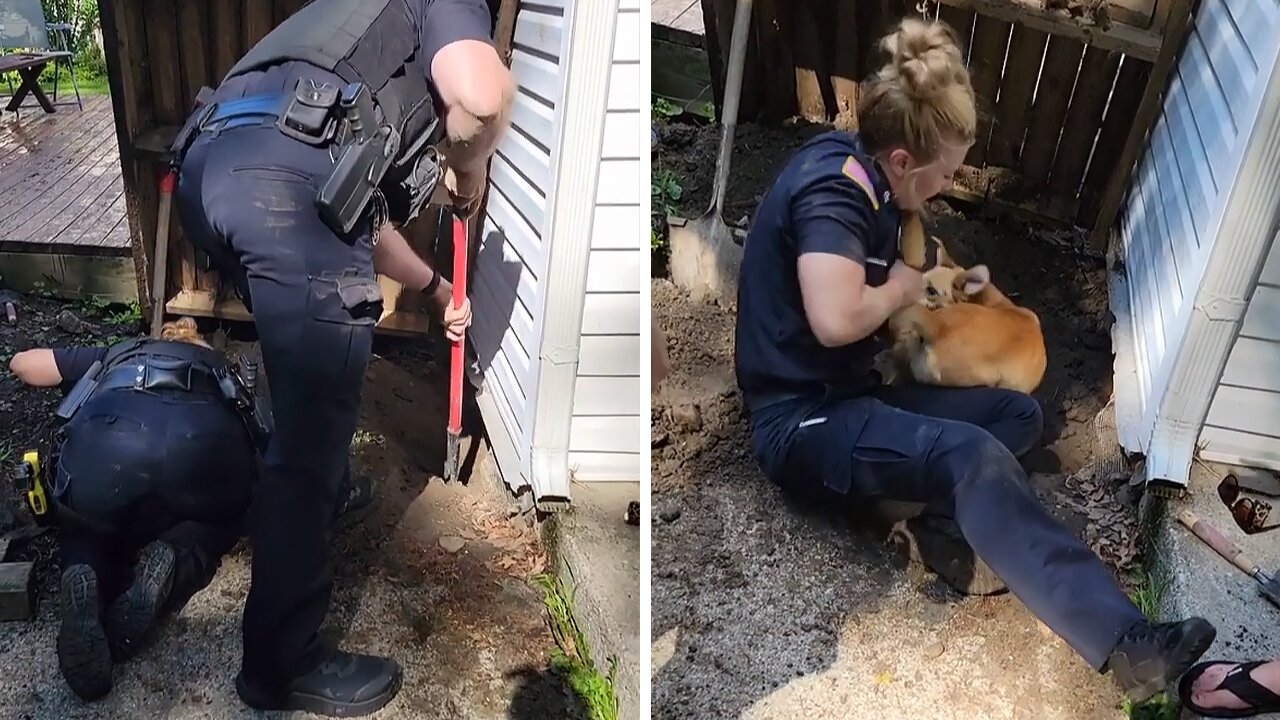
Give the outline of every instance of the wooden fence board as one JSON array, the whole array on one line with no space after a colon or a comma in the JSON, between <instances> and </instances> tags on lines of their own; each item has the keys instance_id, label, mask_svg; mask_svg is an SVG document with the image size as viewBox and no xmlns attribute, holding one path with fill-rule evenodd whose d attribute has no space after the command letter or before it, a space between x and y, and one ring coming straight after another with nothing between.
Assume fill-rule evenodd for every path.
<instances>
[{"instance_id":1,"label":"wooden fence board","mask_svg":"<svg viewBox=\"0 0 1280 720\"><path fill-rule=\"evenodd\" d=\"M1028 128L1019 168L1029 187L1038 188L1046 184L1070 99L1071 92L1085 46L1076 40L1061 36L1055 36L1050 39L1038 91L1028 121Z\"/></svg>"},{"instance_id":2,"label":"wooden fence board","mask_svg":"<svg viewBox=\"0 0 1280 720\"><path fill-rule=\"evenodd\" d=\"M965 160L968 165L981 168L985 162L993 114L1012 27L1009 23L987 16L979 16L975 23L969 58L971 81L974 88L979 119L976 140Z\"/></svg>"},{"instance_id":3,"label":"wooden fence board","mask_svg":"<svg viewBox=\"0 0 1280 720\"><path fill-rule=\"evenodd\" d=\"M1120 54L1089 46L1085 53L1070 106L1067 111L1059 146L1050 176L1050 196L1054 214L1073 215L1078 191L1083 180L1089 157L1099 131L1109 94L1115 81L1121 58Z\"/></svg>"},{"instance_id":4,"label":"wooden fence board","mask_svg":"<svg viewBox=\"0 0 1280 720\"><path fill-rule=\"evenodd\" d=\"M1014 26L1005 68L1001 83L986 160L988 164L1010 168L1016 167L1026 130L1026 123L1049 38L1046 33L1023 26Z\"/></svg>"}]
</instances>

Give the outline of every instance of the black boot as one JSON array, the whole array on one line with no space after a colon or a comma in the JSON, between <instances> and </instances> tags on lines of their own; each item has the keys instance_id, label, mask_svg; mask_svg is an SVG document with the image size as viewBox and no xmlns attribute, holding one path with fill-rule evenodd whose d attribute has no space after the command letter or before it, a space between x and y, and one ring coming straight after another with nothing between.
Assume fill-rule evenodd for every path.
<instances>
[{"instance_id":1,"label":"black boot","mask_svg":"<svg viewBox=\"0 0 1280 720\"><path fill-rule=\"evenodd\" d=\"M1136 702L1142 702L1164 689L1188 670L1212 644L1216 636L1216 628L1205 620L1196 616L1180 622L1155 624L1140 621L1122 637L1104 665L1103 672L1110 670L1119 686Z\"/></svg>"},{"instance_id":2,"label":"black boot","mask_svg":"<svg viewBox=\"0 0 1280 720\"><path fill-rule=\"evenodd\" d=\"M112 683L112 661L105 632L101 622L101 603L96 573L89 565L77 564L65 569L61 577L60 605L61 623L56 646L60 670L67 684L77 696L86 701L96 700L109 693Z\"/></svg>"},{"instance_id":3,"label":"black boot","mask_svg":"<svg viewBox=\"0 0 1280 720\"><path fill-rule=\"evenodd\" d=\"M243 701L252 708L263 710L305 711L332 717L353 717L371 714L391 702L399 691L402 681L402 671L394 660L364 655L355 655L339 651L313 671L295 680L282 690L264 689L247 682L242 671L236 678L237 691Z\"/></svg>"},{"instance_id":4,"label":"black boot","mask_svg":"<svg viewBox=\"0 0 1280 720\"><path fill-rule=\"evenodd\" d=\"M967 595L997 595L1007 592L1007 587L988 565L978 557L961 533L957 524L949 518L930 515L921 515L896 522L890 537L913 561L921 564L936 574L954 590Z\"/></svg>"},{"instance_id":5,"label":"black boot","mask_svg":"<svg viewBox=\"0 0 1280 720\"><path fill-rule=\"evenodd\" d=\"M108 637L113 658L118 661L123 661L134 655L143 645L165 605L173 586L175 561L175 549L163 541L154 541L143 548L137 561L131 586L113 602L108 612Z\"/></svg>"},{"instance_id":6,"label":"black boot","mask_svg":"<svg viewBox=\"0 0 1280 720\"><path fill-rule=\"evenodd\" d=\"M339 491L338 503L335 509L335 517L334 521L338 529L347 529L366 517L374 504L375 496L374 485L371 477L363 474L348 473Z\"/></svg>"}]
</instances>

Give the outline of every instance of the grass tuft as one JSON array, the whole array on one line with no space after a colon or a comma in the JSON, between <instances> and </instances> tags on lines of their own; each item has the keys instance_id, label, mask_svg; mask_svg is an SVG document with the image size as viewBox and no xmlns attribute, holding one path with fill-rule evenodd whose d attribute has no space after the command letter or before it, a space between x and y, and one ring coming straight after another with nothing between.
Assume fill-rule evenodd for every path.
<instances>
[{"instance_id":1,"label":"grass tuft","mask_svg":"<svg viewBox=\"0 0 1280 720\"><path fill-rule=\"evenodd\" d=\"M588 640L575 619L572 596L566 589L562 580L557 575L548 573L536 576L531 580L542 589L550 628L557 647L551 652L551 669L562 677L586 706L590 720L616 720L619 712L615 687L618 661L616 657L610 657L608 676L601 674L592 659Z\"/></svg>"}]
</instances>

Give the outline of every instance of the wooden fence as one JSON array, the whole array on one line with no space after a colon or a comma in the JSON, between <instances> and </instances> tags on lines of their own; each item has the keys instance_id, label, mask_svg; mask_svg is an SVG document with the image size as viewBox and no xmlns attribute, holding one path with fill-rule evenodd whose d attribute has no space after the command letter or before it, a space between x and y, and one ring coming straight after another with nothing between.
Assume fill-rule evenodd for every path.
<instances>
[{"instance_id":1,"label":"wooden fence","mask_svg":"<svg viewBox=\"0 0 1280 720\"><path fill-rule=\"evenodd\" d=\"M1094 247L1103 248L1146 135L1158 113L1160 99L1190 18L1194 0L947 0L939 2L923 2L924 14L950 23L964 43L982 118L979 139L969 154L952 194L965 199L986 201L1020 213L1092 229ZM906 14L919 14L921 5L909 0L755 0L739 121L777 122L793 116L853 128L858 84L881 64L877 40ZM722 105L723 76L733 18L734 0L702 0L706 39L717 109ZM1083 10L1096 5L1104 8L1102 17ZM1045 10L1042 4L1067 8Z\"/></svg>"},{"instance_id":2,"label":"wooden fence","mask_svg":"<svg viewBox=\"0 0 1280 720\"><path fill-rule=\"evenodd\" d=\"M251 316L183 237L175 209L171 218L165 298L151 298L151 281L159 205L158 182L168 163L168 147L190 110L201 86L214 87L238 59L271 30L303 6L308 0L100 0L99 9L118 138L139 297L149 315L160 302L169 313L242 320ZM378 329L401 333L422 333L428 325L415 293L402 293L398 284L380 276L386 307ZM503 53L509 47L517 4L514 0L488 0L496 21L495 37ZM424 211L411 231L411 240L421 254L429 256L437 229L433 212Z\"/></svg>"}]
</instances>

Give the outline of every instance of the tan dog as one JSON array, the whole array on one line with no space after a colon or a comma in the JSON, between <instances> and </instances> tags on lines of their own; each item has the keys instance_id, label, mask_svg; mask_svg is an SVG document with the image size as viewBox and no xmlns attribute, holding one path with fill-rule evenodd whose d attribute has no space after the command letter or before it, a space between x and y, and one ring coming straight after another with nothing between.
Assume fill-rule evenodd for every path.
<instances>
[{"instance_id":1,"label":"tan dog","mask_svg":"<svg viewBox=\"0 0 1280 720\"><path fill-rule=\"evenodd\" d=\"M160 339L173 342L184 342L204 347L210 349L214 348L200 335L196 321L192 318L184 316L175 321L166 322L161 326Z\"/></svg>"},{"instance_id":2,"label":"tan dog","mask_svg":"<svg viewBox=\"0 0 1280 720\"><path fill-rule=\"evenodd\" d=\"M892 315L888 324L894 340L892 355L896 363L920 383L952 387L988 386L1030 393L1038 387L1044 376L1047 360L1042 332L1038 318L1033 311L1016 306L990 282L989 270L982 264L967 269L940 266L929 272L925 301Z\"/></svg>"}]
</instances>

